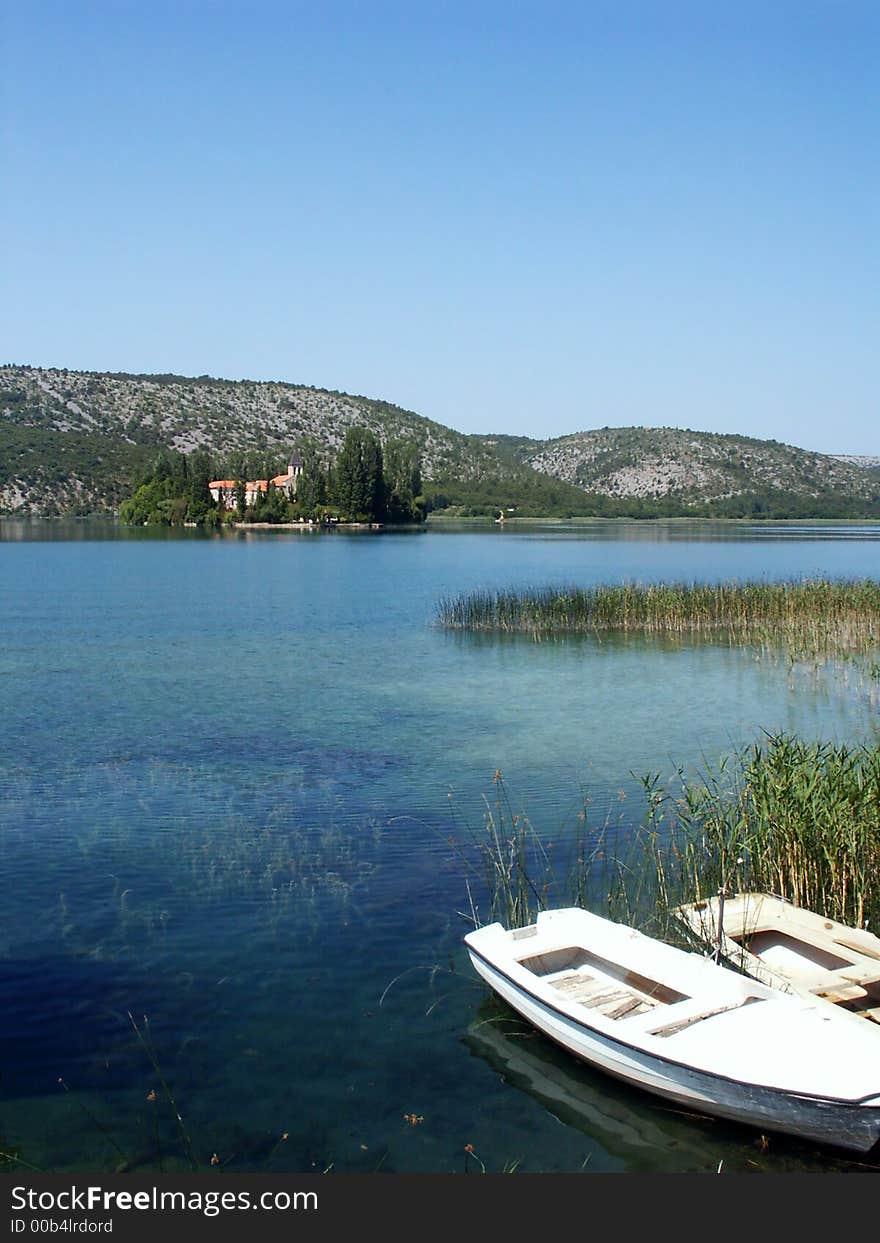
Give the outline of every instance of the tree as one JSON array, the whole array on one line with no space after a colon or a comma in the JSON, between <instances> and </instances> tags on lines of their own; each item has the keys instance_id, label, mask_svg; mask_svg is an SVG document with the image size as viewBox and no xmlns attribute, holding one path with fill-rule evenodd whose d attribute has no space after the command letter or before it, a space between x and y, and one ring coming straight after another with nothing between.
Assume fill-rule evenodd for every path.
<instances>
[{"instance_id":1,"label":"tree","mask_svg":"<svg viewBox=\"0 0 880 1243\"><path fill-rule=\"evenodd\" d=\"M189 473L187 455L181 452L175 452L172 459L171 480L172 491L174 496L181 496L186 494Z\"/></svg>"},{"instance_id":2,"label":"tree","mask_svg":"<svg viewBox=\"0 0 880 1243\"><path fill-rule=\"evenodd\" d=\"M188 476L185 493L187 501L187 521L204 523L208 513L216 507L208 486L212 476L212 466L210 457L203 451L196 450L190 456L188 467Z\"/></svg>"},{"instance_id":3,"label":"tree","mask_svg":"<svg viewBox=\"0 0 880 1243\"><path fill-rule=\"evenodd\" d=\"M150 480L153 482L162 482L171 480L174 473L174 467L171 454L167 450L162 449L157 456L152 469Z\"/></svg>"},{"instance_id":4,"label":"tree","mask_svg":"<svg viewBox=\"0 0 880 1243\"><path fill-rule=\"evenodd\" d=\"M168 480L161 478L142 484L137 490L133 498L124 502L120 509L120 516L123 522L134 525L172 525L174 518L174 500L170 495Z\"/></svg>"},{"instance_id":5,"label":"tree","mask_svg":"<svg viewBox=\"0 0 880 1243\"><path fill-rule=\"evenodd\" d=\"M276 487L270 478L267 486L266 503L269 521L275 523L282 523L290 520L290 509L286 494L284 490Z\"/></svg>"},{"instance_id":6,"label":"tree","mask_svg":"<svg viewBox=\"0 0 880 1243\"><path fill-rule=\"evenodd\" d=\"M302 470L297 482L296 505L299 512L306 517L313 517L320 506L326 504L328 493L327 474L314 444L310 443L301 447Z\"/></svg>"},{"instance_id":7,"label":"tree","mask_svg":"<svg viewBox=\"0 0 880 1243\"><path fill-rule=\"evenodd\" d=\"M375 435L364 427L356 426L348 429L334 472L334 500L342 512L350 519L366 521L380 520L385 514L385 488L381 445Z\"/></svg>"},{"instance_id":8,"label":"tree","mask_svg":"<svg viewBox=\"0 0 880 1243\"><path fill-rule=\"evenodd\" d=\"M417 501L421 494L421 458L418 446L412 442L396 440L387 442L384 453L384 474L387 491L387 515L390 522L409 522L420 521L423 516L422 507Z\"/></svg>"}]
</instances>

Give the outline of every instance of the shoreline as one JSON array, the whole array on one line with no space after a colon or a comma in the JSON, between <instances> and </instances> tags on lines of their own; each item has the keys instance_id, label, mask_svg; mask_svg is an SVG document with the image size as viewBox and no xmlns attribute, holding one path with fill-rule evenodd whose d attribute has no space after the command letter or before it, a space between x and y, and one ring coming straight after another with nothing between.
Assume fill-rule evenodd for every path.
<instances>
[{"instance_id":1,"label":"shoreline","mask_svg":"<svg viewBox=\"0 0 880 1243\"><path fill-rule=\"evenodd\" d=\"M235 530L297 530L328 531L340 528L349 529L380 530L385 528L385 524L381 523L357 522L344 522L324 523L304 521L297 522L273 523L235 522L228 525L228 529Z\"/></svg>"},{"instance_id":2,"label":"shoreline","mask_svg":"<svg viewBox=\"0 0 880 1243\"><path fill-rule=\"evenodd\" d=\"M859 526L880 527L880 517L800 517L796 518L675 516L581 516L511 517L502 522L486 516L462 516L431 513L422 523L401 524L337 522L326 524L317 522L257 523L238 522L219 526L214 530L313 530L324 531L336 529L427 529L432 526L453 525L468 525L503 528L509 526L601 524L605 525L628 524L648 525L679 524L753 525L762 526L787 525ZM28 523L103 522L139 529L138 524L121 524L118 514L104 512L89 514L41 514L10 512L0 512L0 522ZM177 528L204 529L193 523L183 523ZM175 529L160 524L156 529Z\"/></svg>"}]
</instances>

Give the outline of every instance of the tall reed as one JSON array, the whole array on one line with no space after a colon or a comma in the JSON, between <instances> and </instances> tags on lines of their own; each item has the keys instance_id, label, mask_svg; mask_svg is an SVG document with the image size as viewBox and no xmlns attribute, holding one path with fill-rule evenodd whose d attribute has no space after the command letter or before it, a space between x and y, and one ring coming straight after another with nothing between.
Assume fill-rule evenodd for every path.
<instances>
[{"instance_id":1,"label":"tall reed","mask_svg":"<svg viewBox=\"0 0 880 1243\"><path fill-rule=\"evenodd\" d=\"M537 636L613 632L649 635L690 635L723 636L734 642L782 643L796 655L823 658L851 654L880 655L880 580L834 580L820 578L783 582L658 583L559 588L549 587L475 592L439 601L436 618L447 629L476 632L525 633Z\"/></svg>"},{"instance_id":2,"label":"tall reed","mask_svg":"<svg viewBox=\"0 0 880 1243\"><path fill-rule=\"evenodd\" d=\"M485 832L475 839L473 856L482 864L489 915L515 927L532 921L537 910L564 905L601 906L610 917L674 939L678 934L670 912L680 903L701 900L721 889L767 891L852 926L880 928L880 747L812 742L779 733L725 759L697 778L680 771L673 783L663 783L656 774L643 777L645 808L640 822L632 826L609 823L590 829L582 822L551 852L527 818L514 815L498 775L496 798L487 805ZM479 895L472 900L472 917L479 923Z\"/></svg>"},{"instance_id":3,"label":"tall reed","mask_svg":"<svg viewBox=\"0 0 880 1243\"><path fill-rule=\"evenodd\" d=\"M495 773L493 796L484 798L483 825L478 829L455 818L459 832L448 839L464 868L470 910L467 916L477 926L497 920L512 928L532 923L537 913L554 905L587 905L596 900L594 864L607 848L608 826L594 833L587 828L586 809L578 817L575 829L555 842L548 842L525 814L515 812L500 770Z\"/></svg>"},{"instance_id":4,"label":"tall reed","mask_svg":"<svg viewBox=\"0 0 880 1243\"><path fill-rule=\"evenodd\" d=\"M709 896L720 888L771 892L831 918L857 927L880 926L880 748L806 741L782 733L758 743L697 779L682 779L676 791L647 779L652 808L648 831L640 836L645 863L655 883L657 906L663 909Z\"/></svg>"}]
</instances>

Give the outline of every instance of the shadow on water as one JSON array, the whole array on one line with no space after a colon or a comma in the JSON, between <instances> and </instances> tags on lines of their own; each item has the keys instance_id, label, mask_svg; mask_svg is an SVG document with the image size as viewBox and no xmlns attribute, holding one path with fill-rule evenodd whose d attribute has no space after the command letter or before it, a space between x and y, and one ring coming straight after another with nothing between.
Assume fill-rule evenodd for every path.
<instances>
[{"instance_id":1,"label":"shadow on water","mask_svg":"<svg viewBox=\"0 0 880 1243\"><path fill-rule=\"evenodd\" d=\"M482 1005L478 1017L462 1038L472 1055L481 1059L507 1084L532 1098L563 1124L581 1131L592 1143L586 1169L611 1157L625 1167L647 1172L718 1172L720 1166L729 1171L788 1172L866 1170L880 1173L880 1151L875 1160L851 1161L843 1155L783 1136L768 1137L736 1124L692 1114L629 1087L586 1066L553 1045L507 1008L492 1000Z\"/></svg>"},{"instance_id":2,"label":"shadow on water","mask_svg":"<svg viewBox=\"0 0 880 1243\"><path fill-rule=\"evenodd\" d=\"M113 517L93 517L86 518L69 518L53 519L0 517L0 537L5 542L15 543L54 542L89 542L126 541L130 542L196 540L220 538L218 534L194 528L148 527L126 526Z\"/></svg>"},{"instance_id":3,"label":"shadow on water","mask_svg":"<svg viewBox=\"0 0 880 1243\"><path fill-rule=\"evenodd\" d=\"M702 648L719 647L738 649L744 646L723 635L675 634L646 634L617 632L609 630L591 633L531 633L523 631L492 631L443 629L441 622L435 622L437 629L442 631L445 640L461 648L472 649L553 647L582 650L585 655L614 654L624 652L655 653L673 653Z\"/></svg>"}]
</instances>

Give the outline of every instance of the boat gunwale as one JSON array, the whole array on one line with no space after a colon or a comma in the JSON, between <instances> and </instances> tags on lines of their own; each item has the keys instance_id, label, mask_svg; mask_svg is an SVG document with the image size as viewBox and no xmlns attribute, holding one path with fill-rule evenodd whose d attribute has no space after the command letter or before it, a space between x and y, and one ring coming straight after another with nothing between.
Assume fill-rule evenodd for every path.
<instances>
[{"instance_id":1,"label":"boat gunwale","mask_svg":"<svg viewBox=\"0 0 880 1243\"><path fill-rule=\"evenodd\" d=\"M869 930L853 927L838 920L831 920L806 907L802 907L777 895L758 891L744 891L726 895L722 935L743 951L750 952L741 941L764 932L782 931L784 935L818 949L824 949L830 944L834 945L839 956L846 953L880 963L880 938ZM692 932L702 939L706 935L707 921L703 916L706 911L709 916L708 928L717 938L717 921L720 904L717 894L676 906L671 912L683 930ZM854 940L842 941L834 932L841 933ZM853 942L863 938L869 944L862 946ZM761 918L765 907L768 912L767 918ZM781 929L782 922L793 926ZM749 915L754 917L754 925L749 922ZM819 923L822 927L821 935L818 928Z\"/></svg>"},{"instance_id":2,"label":"boat gunwale","mask_svg":"<svg viewBox=\"0 0 880 1243\"><path fill-rule=\"evenodd\" d=\"M863 1107L873 1100L877 1104L869 1107L878 1109L878 1123L880 1123L880 1087L860 1097L838 1097L779 1087L754 1080L745 1080L727 1075L719 1071L707 1070L692 1063L680 1061L661 1052L628 1042L610 1031L594 1026L526 987L470 943L466 936L465 941L469 953L477 958L529 1000L591 1034L629 1051L688 1072L740 1086L746 1084L786 1099L797 1099L848 1107ZM761 1000L774 1001L773 990L764 987L772 995ZM551 1041L556 1039L540 1029ZM586 1060L582 1054L574 1054Z\"/></svg>"}]
</instances>

